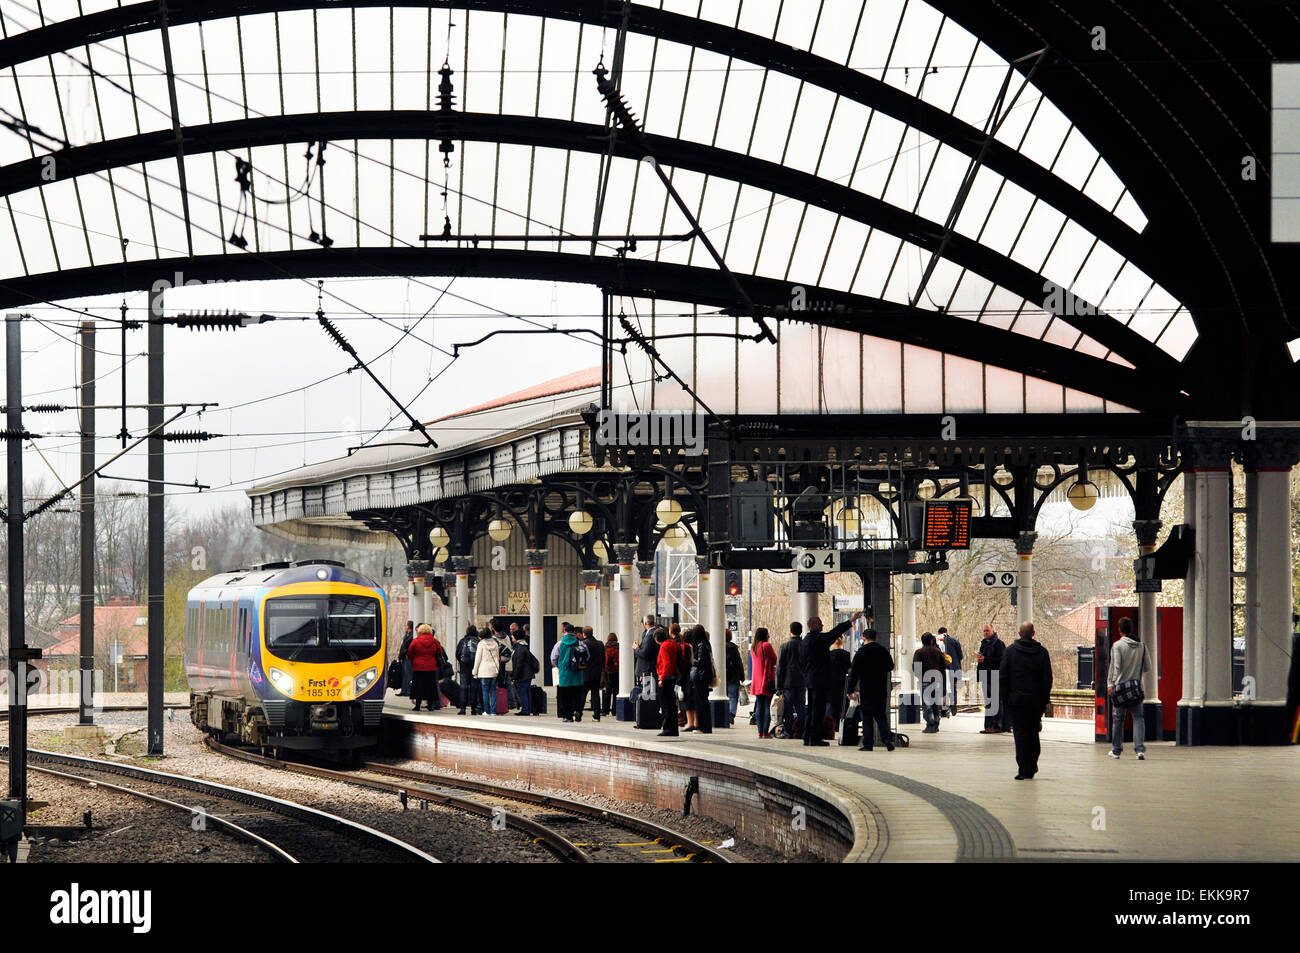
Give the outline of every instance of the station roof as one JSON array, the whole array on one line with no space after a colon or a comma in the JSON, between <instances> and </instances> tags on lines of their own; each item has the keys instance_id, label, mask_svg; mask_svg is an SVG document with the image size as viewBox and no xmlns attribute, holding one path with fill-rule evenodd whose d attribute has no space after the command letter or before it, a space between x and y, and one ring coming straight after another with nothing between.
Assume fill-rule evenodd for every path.
<instances>
[{"instance_id":1,"label":"station roof","mask_svg":"<svg viewBox=\"0 0 1300 953\"><path fill-rule=\"evenodd\" d=\"M784 320L845 327L1053 381L1142 411L1295 417L1292 305L1300 278L1294 247L1270 243L1267 177L1290 160L1270 153L1272 63L1300 57L1300 11L1286 2L1144 4L1100 25L1093 0L913 0L787 4L734 0L613 3L600 0L338 0L174 0L167 4L97 0L12 1L0 16L0 99L8 103L0 132L0 306L141 288L179 269L193 279L298 279L359 274L530 277L593 283L619 294L703 303L733 314L771 314L798 284L838 308L785 313ZM642 156L650 148L742 285L747 302L717 269ZM609 69L647 136L612 135L592 70ZM664 236L618 254L619 241L561 242L590 234ZM442 65L451 71L449 101L438 92ZM1257 178L1242 176L1243 157L1257 159ZM1062 306L1047 304L1054 288L1069 290Z\"/></svg>"}]
</instances>

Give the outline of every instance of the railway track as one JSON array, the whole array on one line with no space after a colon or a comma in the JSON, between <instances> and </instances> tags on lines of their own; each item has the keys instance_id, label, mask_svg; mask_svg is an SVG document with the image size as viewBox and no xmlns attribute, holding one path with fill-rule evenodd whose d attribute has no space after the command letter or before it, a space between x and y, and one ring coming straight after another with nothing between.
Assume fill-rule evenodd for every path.
<instances>
[{"instance_id":1,"label":"railway track","mask_svg":"<svg viewBox=\"0 0 1300 953\"><path fill-rule=\"evenodd\" d=\"M371 761L363 762L358 770L342 771L317 765L274 759L243 749L208 741L209 747L224 755L264 766L357 785L416 800L424 800L503 823L551 850L563 861L571 863L616 862L662 862L729 863L733 860L722 852L648 820L598 808L582 802Z\"/></svg>"},{"instance_id":2,"label":"railway track","mask_svg":"<svg viewBox=\"0 0 1300 953\"><path fill-rule=\"evenodd\" d=\"M205 824L211 823L244 840L264 848L275 860L287 862L404 862L437 863L438 859L407 843L361 823L308 806L235 787L116 762L37 750L28 750L29 770L138 797L156 804L183 811ZM168 795L180 790L188 793L187 803L180 803ZM9 747L0 745L0 758L7 760ZM131 780L131 787L116 783L116 779Z\"/></svg>"},{"instance_id":3,"label":"railway track","mask_svg":"<svg viewBox=\"0 0 1300 953\"><path fill-rule=\"evenodd\" d=\"M67 707L27 708L27 719L40 716L62 714L78 714L81 710L76 705ZM100 706L95 709L96 713L110 713L147 711L147 706L141 705L116 705L112 706ZM164 706L165 710L189 712L189 705L172 704ZM5 705L0 705L0 722L8 721L9 717L9 708Z\"/></svg>"}]
</instances>

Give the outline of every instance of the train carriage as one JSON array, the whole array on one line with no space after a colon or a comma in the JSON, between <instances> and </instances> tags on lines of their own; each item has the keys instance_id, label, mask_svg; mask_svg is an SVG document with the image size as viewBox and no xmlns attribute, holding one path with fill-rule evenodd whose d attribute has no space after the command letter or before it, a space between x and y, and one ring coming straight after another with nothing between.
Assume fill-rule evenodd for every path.
<instances>
[{"instance_id":1,"label":"train carriage","mask_svg":"<svg viewBox=\"0 0 1300 953\"><path fill-rule=\"evenodd\" d=\"M191 719L198 728L216 734L235 734L245 743L272 749L329 749L349 751L377 743L384 696L387 622L385 593L378 584L334 561L316 560L297 563L272 563L212 576L189 591L186 608L185 669L191 693Z\"/></svg>"}]
</instances>

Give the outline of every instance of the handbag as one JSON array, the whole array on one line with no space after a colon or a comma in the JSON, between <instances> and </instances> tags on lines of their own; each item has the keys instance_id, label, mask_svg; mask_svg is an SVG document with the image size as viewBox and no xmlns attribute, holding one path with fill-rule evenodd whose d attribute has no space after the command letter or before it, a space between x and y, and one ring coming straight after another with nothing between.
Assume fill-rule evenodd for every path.
<instances>
[{"instance_id":1,"label":"handbag","mask_svg":"<svg viewBox=\"0 0 1300 953\"><path fill-rule=\"evenodd\" d=\"M1142 648L1143 653L1141 666L1138 678L1126 680L1117 684L1112 696L1112 704L1121 707L1130 707L1142 703L1145 697L1142 686L1141 677L1145 670L1146 656L1145 644Z\"/></svg>"},{"instance_id":2,"label":"handbag","mask_svg":"<svg viewBox=\"0 0 1300 953\"><path fill-rule=\"evenodd\" d=\"M437 655L437 671L439 680L454 676L454 670L452 665L444 650L439 648Z\"/></svg>"},{"instance_id":3,"label":"handbag","mask_svg":"<svg viewBox=\"0 0 1300 953\"><path fill-rule=\"evenodd\" d=\"M388 669L387 678L389 684L395 684L400 687L402 683L402 662L397 659L393 659Z\"/></svg>"}]
</instances>

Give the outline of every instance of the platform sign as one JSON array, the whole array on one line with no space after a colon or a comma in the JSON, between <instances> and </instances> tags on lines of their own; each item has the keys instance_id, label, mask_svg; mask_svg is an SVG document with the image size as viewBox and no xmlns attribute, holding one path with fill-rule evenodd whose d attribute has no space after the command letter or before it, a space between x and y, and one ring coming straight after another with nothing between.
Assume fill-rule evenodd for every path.
<instances>
[{"instance_id":1,"label":"platform sign","mask_svg":"<svg viewBox=\"0 0 1300 953\"><path fill-rule=\"evenodd\" d=\"M797 591L803 593L823 593L825 590L825 576L823 572L801 572L798 573L798 586Z\"/></svg>"},{"instance_id":2,"label":"platform sign","mask_svg":"<svg viewBox=\"0 0 1300 953\"><path fill-rule=\"evenodd\" d=\"M923 526L923 550L970 549L971 500L930 500L925 502Z\"/></svg>"},{"instance_id":3,"label":"platform sign","mask_svg":"<svg viewBox=\"0 0 1300 953\"><path fill-rule=\"evenodd\" d=\"M840 571L840 550L805 550L801 549L796 551L792 567L801 572L835 573Z\"/></svg>"},{"instance_id":4,"label":"platform sign","mask_svg":"<svg viewBox=\"0 0 1300 953\"><path fill-rule=\"evenodd\" d=\"M1015 571L991 571L983 574L982 578L982 582L984 586L992 588L1016 588L1018 573Z\"/></svg>"}]
</instances>

